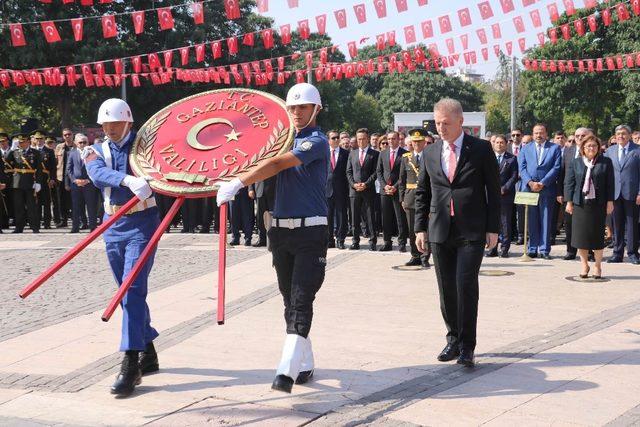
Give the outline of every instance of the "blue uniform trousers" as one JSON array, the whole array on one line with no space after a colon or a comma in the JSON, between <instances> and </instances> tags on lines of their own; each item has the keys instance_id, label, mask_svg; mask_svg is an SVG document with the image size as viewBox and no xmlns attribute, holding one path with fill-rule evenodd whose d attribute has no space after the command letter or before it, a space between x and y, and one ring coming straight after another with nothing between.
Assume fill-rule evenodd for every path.
<instances>
[{"instance_id":1,"label":"blue uniform trousers","mask_svg":"<svg viewBox=\"0 0 640 427\"><path fill-rule=\"evenodd\" d=\"M147 344L153 341L159 334L151 325L150 312L146 300L148 289L148 279L154 260L155 250L130 288L122 301L123 317L120 351L134 350L141 351L145 350ZM139 258L149 239L135 238L127 241L106 242L107 256L115 279L120 286Z\"/></svg>"},{"instance_id":2,"label":"blue uniform trousers","mask_svg":"<svg viewBox=\"0 0 640 427\"><path fill-rule=\"evenodd\" d=\"M552 224L553 218L553 211L555 208L556 201L554 196L543 196L541 193L538 206L529 206L528 227L529 236L528 247L528 253L532 253L549 254L551 249L550 243L551 232L555 232L555 224Z\"/></svg>"}]
</instances>

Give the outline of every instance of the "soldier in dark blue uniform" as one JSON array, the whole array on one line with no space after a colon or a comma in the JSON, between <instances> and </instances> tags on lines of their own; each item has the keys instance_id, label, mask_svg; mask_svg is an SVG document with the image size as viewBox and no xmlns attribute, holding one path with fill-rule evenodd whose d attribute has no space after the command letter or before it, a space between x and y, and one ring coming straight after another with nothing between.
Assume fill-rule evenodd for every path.
<instances>
[{"instance_id":1,"label":"soldier in dark blue uniform","mask_svg":"<svg viewBox=\"0 0 640 427\"><path fill-rule=\"evenodd\" d=\"M228 202L243 187L268 178L277 174L276 197L271 227L268 234L280 290L283 297L287 336L284 344L282 356L272 388L290 393L294 383L303 384L313 376L314 363L311 343L308 337L313 317L313 301L324 280L327 248L327 206L326 189L329 161L329 145L326 136L316 125L316 117L322 107L319 91L307 82L292 86L287 96L287 109L296 129L295 141L291 151L266 161L263 165L239 178L222 184L217 195L218 205Z\"/></svg>"},{"instance_id":2,"label":"soldier in dark blue uniform","mask_svg":"<svg viewBox=\"0 0 640 427\"><path fill-rule=\"evenodd\" d=\"M37 198L41 192L42 188L41 184L39 183L42 179L42 158L38 150L31 147L27 135L22 133L11 136L18 138L18 148L9 152L6 159L9 166L13 173L13 177L11 182L15 220L15 228L13 233L22 233L26 223L25 212L29 222L30 227L34 233L39 233L39 220L37 210Z\"/></svg>"}]
</instances>

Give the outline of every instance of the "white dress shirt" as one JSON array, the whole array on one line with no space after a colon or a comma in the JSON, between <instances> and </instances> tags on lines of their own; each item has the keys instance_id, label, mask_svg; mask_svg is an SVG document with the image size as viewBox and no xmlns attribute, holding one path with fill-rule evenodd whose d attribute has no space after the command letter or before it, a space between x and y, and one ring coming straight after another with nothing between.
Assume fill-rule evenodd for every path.
<instances>
[{"instance_id":1,"label":"white dress shirt","mask_svg":"<svg viewBox=\"0 0 640 427\"><path fill-rule=\"evenodd\" d=\"M546 141L541 144L536 143L538 142L534 142L535 146L535 149L537 157L537 164L540 165L544 156Z\"/></svg>"},{"instance_id":2,"label":"white dress shirt","mask_svg":"<svg viewBox=\"0 0 640 427\"><path fill-rule=\"evenodd\" d=\"M447 177L449 176L448 164L450 151L451 150L449 142L443 140L443 143L441 157L441 162L442 168L444 172ZM454 141L455 149L456 161L459 161L462 145L464 135L463 131L458 138Z\"/></svg>"}]
</instances>

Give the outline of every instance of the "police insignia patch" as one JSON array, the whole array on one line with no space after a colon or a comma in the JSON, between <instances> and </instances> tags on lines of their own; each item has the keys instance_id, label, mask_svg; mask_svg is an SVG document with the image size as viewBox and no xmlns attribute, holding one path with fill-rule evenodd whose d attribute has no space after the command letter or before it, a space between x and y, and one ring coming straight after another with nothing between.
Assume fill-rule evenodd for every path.
<instances>
[{"instance_id":1,"label":"police insignia patch","mask_svg":"<svg viewBox=\"0 0 640 427\"><path fill-rule=\"evenodd\" d=\"M300 151L309 151L312 147L312 143L309 141L305 141L299 146Z\"/></svg>"}]
</instances>

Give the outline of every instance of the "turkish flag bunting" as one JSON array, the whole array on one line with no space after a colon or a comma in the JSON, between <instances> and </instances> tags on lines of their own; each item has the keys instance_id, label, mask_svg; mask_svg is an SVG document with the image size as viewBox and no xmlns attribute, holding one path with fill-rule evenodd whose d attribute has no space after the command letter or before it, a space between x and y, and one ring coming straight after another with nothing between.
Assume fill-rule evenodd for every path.
<instances>
[{"instance_id":1,"label":"turkish flag bunting","mask_svg":"<svg viewBox=\"0 0 640 427\"><path fill-rule=\"evenodd\" d=\"M298 30L300 37L304 40L308 39L310 36L310 30L308 18L304 20L298 21Z\"/></svg>"},{"instance_id":2,"label":"turkish flag bunting","mask_svg":"<svg viewBox=\"0 0 640 427\"><path fill-rule=\"evenodd\" d=\"M505 14L510 12L514 10L515 8L512 0L500 0L501 5L502 9Z\"/></svg>"},{"instance_id":3,"label":"turkish flag bunting","mask_svg":"<svg viewBox=\"0 0 640 427\"><path fill-rule=\"evenodd\" d=\"M482 48L481 49L481 54L483 58L483 60L488 61L489 51L488 53L488 48L484 47Z\"/></svg>"},{"instance_id":4,"label":"turkish flag bunting","mask_svg":"<svg viewBox=\"0 0 640 427\"><path fill-rule=\"evenodd\" d=\"M59 42L61 39L59 34L57 28L53 22L54 21L44 21L40 23L44 34L45 38L48 43L52 43Z\"/></svg>"},{"instance_id":5,"label":"turkish flag bunting","mask_svg":"<svg viewBox=\"0 0 640 427\"><path fill-rule=\"evenodd\" d=\"M568 61L567 66L567 67L569 73L574 73L575 71L575 70L574 66L573 61Z\"/></svg>"},{"instance_id":6,"label":"turkish flag bunting","mask_svg":"<svg viewBox=\"0 0 640 427\"><path fill-rule=\"evenodd\" d=\"M227 47L230 55L236 55L238 52L238 42L236 37L231 37L226 40L227 44Z\"/></svg>"},{"instance_id":7,"label":"turkish flag bunting","mask_svg":"<svg viewBox=\"0 0 640 427\"><path fill-rule=\"evenodd\" d=\"M94 69L95 68L97 74L101 77L104 77L105 73L104 64L101 62L99 62L94 65Z\"/></svg>"},{"instance_id":8,"label":"turkish flag bunting","mask_svg":"<svg viewBox=\"0 0 640 427\"><path fill-rule=\"evenodd\" d=\"M191 4L191 8L194 22L194 24L199 25L204 23L204 14L203 3L200 1L196 1Z\"/></svg>"},{"instance_id":9,"label":"turkish flag bunting","mask_svg":"<svg viewBox=\"0 0 640 427\"><path fill-rule=\"evenodd\" d=\"M184 66L188 64L189 60L189 52L190 48L188 47L182 47L184 48L180 48L181 65Z\"/></svg>"},{"instance_id":10,"label":"turkish flag bunting","mask_svg":"<svg viewBox=\"0 0 640 427\"><path fill-rule=\"evenodd\" d=\"M74 40L77 41L81 41L83 37L83 18L74 18L76 19L71 19L71 23L72 29L74 36Z\"/></svg>"},{"instance_id":11,"label":"turkish flag bunting","mask_svg":"<svg viewBox=\"0 0 640 427\"><path fill-rule=\"evenodd\" d=\"M298 70L295 72L296 78L296 83L300 84L305 82L305 79L303 70Z\"/></svg>"},{"instance_id":12,"label":"turkish flag bunting","mask_svg":"<svg viewBox=\"0 0 640 427\"><path fill-rule=\"evenodd\" d=\"M273 30L271 29L267 29L263 30L261 34L262 34L263 46L267 49L272 49L274 46Z\"/></svg>"},{"instance_id":13,"label":"turkish flag bunting","mask_svg":"<svg viewBox=\"0 0 640 427\"><path fill-rule=\"evenodd\" d=\"M499 39L502 37L501 32L500 24L499 23L495 23L493 24L492 25L492 34L494 39Z\"/></svg>"},{"instance_id":14,"label":"turkish flag bunting","mask_svg":"<svg viewBox=\"0 0 640 427\"><path fill-rule=\"evenodd\" d=\"M532 23L535 28L537 28L541 27L542 23L540 14L538 9L535 9L530 11L530 16Z\"/></svg>"},{"instance_id":15,"label":"turkish flag bunting","mask_svg":"<svg viewBox=\"0 0 640 427\"><path fill-rule=\"evenodd\" d=\"M131 59L132 62L134 73L140 73L142 68L142 63L141 58L140 56L136 56Z\"/></svg>"},{"instance_id":16,"label":"turkish flag bunting","mask_svg":"<svg viewBox=\"0 0 640 427\"><path fill-rule=\"evenodd\" d=\"M116 24L114 15L107 15L102 17L102 23L103 37L108 38L117 37L118 31Z\"/></svg>"},{"instance_id":17,"label":"turkish flag bunting","mask_svg":"<svg viewBox=\"0 0 640 427\"><path fill-rule=\"evenodd\" d=\"M612 21L611 12L609 8L606 8L601 11L602 15L603 22L605 26L610 26Z\"/></svg>"},{"instance_id":18,"label":"turkish flag bunting","mask_svg":"<svg viewBox=\"0 0 640 427\"><path fill-rule=\"evenodd\" d=\"M476 30L476 32L477 36L481 44L487 44L487 38L486 31L484 28L480 28Z\"/></svg>"},{"instance_id":19,"label":"turkish flag bunting","mask_svg":"<svg viewBox=\"0 0 640 427\"><path fill-rule=\"evenodd\" d=\"M204 44L199 44L195 46L196 58L196 62L200 62L204 61L205 53L205 49Z\"/></svg>"},{"instance_id":20,"label":"turkish flag bunting","mask_svg":"<svg viewBox=\"0 0 640 427\"><path fill-rule=\"evenodd\" d=\"M609 56L606 60L607 69L611 71L611 70L615 70L615 66L614 59L610 57Z\"/></svg>"},{"instance_id":21,"label":"turkish flag bunting","mask_svg":"<svg viewBox=\"0 0 640 427\"><path fill-rule=\"evenodd\" d=\"M85 64L81 66L83 77L85 84L86 87L90 87L94 85L94 81L90 66L86 64Z\"/></svg>"},{"instance_id":22,"label":"turkish flag bunting","mask_svg":"<svg viewBox=\"0 0 640 427\"><path fill-rule=\"evenodd\" d=\"M507 51L507 55L510 56L512 55L513 45L514 44L510 41L509 41L505 43L505 46Z\"/></svg>"},{"instance_id":23,"label":"turkish flag bunting","mask_svg":"<svg viewBox=\"0 0 640 427\"><path fill-rule=\"evenodd\" d=\"M631 0L631 5L633 13L637 16L639 16L640 14L640 0Z\"/></svg>"},{"instance_id":24,"label":"turkish flag bunting","mask_svg":"<svg viewBox=\"0 0 640 427\"><path fill-rule=\"evenodd\" d=\"M629 19L630 19L630 15L625 3L619 3L616 7L617 14L620 22L623 22Z\"/></svg>"},{"instance_id":25,"label":"turkish flag bunting","mask_svg":"<svg viewBox=\"0 0 640 427\"><path fill-rule=\"evenodd\" d=\"M225 11L228 19L239 19L240 15L239 0L225 0L224 3L225 7Z\"/></svg>"},{"instance_id":26,"label":"turkish flag bunting","mask_svg":"<svg viewBox=\"0 0 640 427\"><path fill-rule=\"evenodd\" d=\"M578 72L584 73L585 72L585 68L584 61L580 60L578 62Z\"/></svg>"},{"instance_id":27,"label":"turkish flag bunting","mask_svg":"<svg viewBox=\"0 0 640 427\"><path fill-rule=\"evenodd\" d=\"M468 34L464 34L460 36L461 43L463 48L463 50L468 50L469 46L469 39Z\"/></svg>"},{"instance_id":28,"label":"turkish flag bunting","mask_svg":"<svg viewBox=\"0 0 640 427\"><path fill-rule=\"evenodd\" d=\"M549 37L552 44L556 44L558 40L557 36L557 32L556 28L551 28L549 31Z\"/></svg>"},{"instance_id":29,"label":"turkish flag bunting","mask_svg":"<svg viewBox=\"0 0 640 427\"><path fill-rule=\"evenodd\" d=\"M71 65L66 67L67 81L70 86L75 86L75 83L77 79L76 73L75 66Z\"/></svg>"},{"instance_id":30,"label":"turkish flag bunting","mask_svg":"<svg viewBox=\"0 0 640 427\"><path fill-rule=\"evenodd\" d=\"M569 40L571 36L570 32L570 28L568 24L564 24L560 26L560 27L563 38L563 39L568 40Z\"/></svg>"},{"instance_id":31,"label":"turkish flag bunting","mask_svg":"<svg viewBox=\"0 0 640 427\"><path fill-rule=\"evenodd\" d=\"M524 53L526 49L526 39L524 38L519 38L518 41L519 48L521 53Z\"/></svg>"},{"instance_id":32,"label":"turkish flag bunting","mask_svg":"<svg viewBox=\"0 0 640 427\"><path fill-rule=\"evenodd\" d=\"M463 27L470 25L471 25L472 22L468 7L457 11L458 15L460 24Z\"/></svg>"},{"instance_id":33,"label":"turkish flag bunting","mask_svg":"<svg viewBox=\"0 0 640 427\"><path fill-rule=\"evenodd\" d=\"M449 54L453 54L455 52L455 48L454 41L452 38L447 38L445 41Z\"/></svg>"},{"instance_id":34,"label":"turkish flag bunting","mask_svg":"<svg viewBox=\"0 0 640 427\"><path fill-rule=\"evenodd\" d=\"M416 42L416 38L415 29L413 25L412 25L404 27L405 44L411 44Z\"/></svg>"},{"instance_id":35,"label":"turkish flag bunting","mask_svg":"<svg viewBox=\"0 0 640 427\"><path fill-rule=\"evenodd\" d=\"M174 22L172 14L170 7L166 7L157 9L159 24L161 30L168 30L174 28Z\"/></svg>"},{"instance_id":36,"label":"turkish flag bunting","mask_svg":"<svg viewBox=\"0 0 640 427\"><path fill-rule=\"evenodd\" d=\"M596 0L584 0L584 7L587 8L593 8L597 7L598 3L598 1Z\"/></svg>"},{"instance_id":37,"label":"turkish flag bunting","mask_svg":"<svg viewBox=\"0 0 640 427\"><path fill-rule=\"evenodd\" d=\"M245 79L247 82L248 84L251 80L251 73L250 66L248 63L244 63L242 64L241 65L241 69L242 68Z\"/></svg>"},{"instance_id":38,"label":"turkish flag bunting","mask_svg":"<svg viewBox=\"0 0 640 427\"><path fill-rule=\"evenodd\" d=\"M595 32L597 29L597 18L595 14L594 14L587 17L587 21L589 28L591 32Z\"/></svg>"},{"instance_id":39,"label":"turkish flag bunting","mask_svg":"<svg viewBox=\"0 0 640 427\"><path fill-rule=\"evenodd\" d=\"M492 18L494 16L493 11L491 5L489 1L484 1L477 4L482 18L484 20Z\"/></svg>"},{"instance_id":40,"label":"turkish flag bunting","mask_svg":"<svg viewBox=\"0 0 640 427\"><path fill-rule=\"evenodd\" d=\"M254 46L254 33L248 33L243 36L243 40L242 44L248 46Z\"/></svg>"},{"instance_id":41,"label":"turkish flag bunting","mask_svg":"<svg viewBox=\"0 0 640 427\"><path fill-rule=\"evenodd\" d=\"M340 29L345 28L347 25L346 11L345 9L342 9L334 11L334 15L336 19L337 24Z\"/></svg>"},{"instance_id":42,"label":"turkish flag bunting","mask_svg":"<svg viewBox=\"0 0 640 427\"><path fill-rule=\"evenodd\" d=\"M278 68L281 72L284 68L285 64L285 58L283 57L278 57L277 60Z\"/></svg>"},{"instance_id":43,"label":"turkish flag bunting","mask_svg":"<svg viewBox=\"0 0 640 427\"><path fill-rule=\"evenodd\" d=\"M433 37L433 32L432 21L430 20L426 20L421 23L421 27L424 39Z\"/></svg>"},{"instance_id":44,"label":"turkish flag bunting","mask_svg":"<svg viewBox=\"0 0 640 427\"><path fill-rule=\"evenodd\" d=\"M417 0L418 6L423 6L428 5L428 0Z\"/></svg>"},{"instance_id":45,"label":"turkish flag bunting","mask_svg":"<svg viewBox=\"0 0 640 427\"><path fill-rule=\"evenodd\" d=\"M357 49L355 41L351 41L353 42L348 42L348 50L349 54L352 59L356 57L357 55Z\"/></svg>"},{"instance_id":46,"label":"turkish flag bunting","mask_svg":"<svg viewBox=\"0 0 640 427\"><path fill-rule=\"evenodd\" d=\"M318 34L323 35L326 33L326 14L324 14L316 16L316 23L318 31Z\"/></svg>"},{"instance_id":47,"label":"turkish flag bunting","mask_svg":"<svg viewBox=\"0 0 640 427\"><path fill-rule=\"evenodd\" d=\"M470 57L470 53L468 52L464 52L463 55L464 60L466 65L470 65L471 62Z\"/></svg>"},{"instance_id":48,"label":"turkish flag bunting","mask_svg":"<svg viewBox=\"0 0 640 427\"><path fill-rule=\"evenodd\" d=\"M312 68L313 64L313 52L309 51L307 53L306 51L304 55L305 57L305 63L307 68Z\"/></svg>"},{"instance_id":49,"label":"turkish flag bunting","mask_svg":"<svg viewBox=\"0 0 640 427\"><path fill-rule=\"evenodd\" d=\"M141 83L140 84L140 79L138 74L133 74L132 76L131 74L132 86L135 87L140 87Z\"/></svg>"},{"instance_id":50,"label":"turkish flag bunting","mask_svg":"<svg viewBox=\"0 0 640 427\"><path fill-rule=\"evenodd\" d=\"M116 75L117 74L122 74L123 72L123 63L122 59L115 59L113 62Z\"/></svg>"},{"instance_id":51,"label":"turkish flag bunting","mask_svg":"<svg viewBox=\"0 0 640 427\"><path fill-rule=\"evenodd\" d=\"M325 64L328 62L328 49L326 48L322 48L320 51L319 58L320 56L320 63Z\"/></svg>"},{"instance_id":52,"label":"turkish flag bunting","mask_svg":"<svg viewBox=\"0 0 640 427\"><path fill-rule=\"evenodd\" d=\"M570 16L574 15L576 12L575 6L574 5L573 0L563 0L564 6L565 6L565 10L567 15Z\"/></svg>"},{"instance_id":53,"label":"turkish flag bunting","mask_svg":"<svg viewBox=\"0 0 640 427\"><path fill-rule=\"evenodd\" d=\"M544 46L545 42L545 34L541 32L537 34L538 42L540 46Z\"/></svg>"},{"instance_id":54,"label":"turkish flag bunting","mask_svg":"<svg viewBox=\"0 0 640 427\"><path fill-rule=\"evenodd\" d=\"M445 15L438 18L439 23L440 31L443 34L450 32L452 29L449 16Z\"/></svg>"},{"instance_id":55,"label":"turkish flag bunting","mask_svg":"<svg viewBox=\"0 0 640 427\"><path fill-rule=\"evenodd\" d=\"M501 50L499 45L495 45L493 46L494 50L494 53L496 57L499 57L500 55Z\"/></svg>"},{"instance_id":56,"label":"turkish flag bunting","mask_svg":"<svg viewBox=\"0 0 640 427\"><path fill-rule=\"evenodd\" d=\"M10 24L9 26L11 35L12 47L26 46L26 42L22 26L22 24Z\"/></svg>"},{"instance_id":57,"label":"turkish flag bunting","mask_svg":"<svg viewBox=\"0 0 640 427\"><path fill-rule=\"evenodd\" d=\"M113 87L113 80L110 75L106 75L102 77L104 77L104 81L107 87Z\"/></svg>"},{"instance_id":58,"label":"turkish flag bunting","mask_svg":"<svg viewBox=\"0 0 640 427\"><path fill-rule=\"evenodd\" d=\"M135 34L141 34L144 30L145 16L145 12L143 11L137 11L132 13L131 17L133 22Z\"/></svg>"},{"instance_id":59,"label":"turkish flag bunting","mask_svg":"<svg viewBox=\"0 0 640 427\"><path fill-rule=\"evenodd\" d=\"M396 5L398 12L404 12L408 10L407 0L395 0Z\"/></svg>"},{"instance_id":60,"label":"turkish flag bunting","mask_svg":"<svg viewBox=\"0 0 640 427\"><path fill-rule=\"evenodd\" d=\"M535 4L536 0L522 0L522 3L523 7L527 7L531 5Z\"/></svg>"},{"instance_id":61,"label":"turkish flag bunting","mask_svg":"<svg viewBox=\"0 0 640 427\"><path fill-rule=\"evenodd\" d=\"M148 55L147 59L149 67L151 70L155 70L162 67L158 56L157 53L152 53Z\"/></svg>"},{"instance_id":62,"label":"turkish flag bunting","mask_svg":"<svg viewBox=\"0 0 640 427\"><path fill-rule=\"evenodd\" d=\"M360 4L358 4L353 6L354 10L358 23L362 24L362 23L366 22L367 18L366 17L366 9L364 3Z\"/></svg>"},{"instance_id":63,"label":"turkish flag bunting","mask_svg":"<svg viewBox=\"0 0 640 427\"><path fill-rule=\"evenodd\" d=\"M617 55L616 58L616 65L618 69L620 69L624 68L624 66L623 59L621 55Z\"/></svg>"},{"instance_id":64,"label":"turkish flag bunting","mask_svg":"<svg viewBox=\"0 0 640 427\"><path fill-rule=\"evenodd\" d=\"M385 36L384 34L380 34L376 36L376 49L379 50L384 50L385 46Z\"/></svg>"},{"instance_id":65,"label":"turkish flag bunting","mask_svg":"<svg viewBox=\"0 0 640 427\"><path fill-rule=\"evenodd\" d=\"M221 41L215 41L211 43L211 48L213 59L218 59L222 57L222 45Z\"/></svg>"},{"instance_id":66,"label":"turkish flag bunting","mask_svg":"<svg viewBox=\"0 0 640 427\"><path fill-rule=\"evenodd\" d=\"M375 7L378 18L385 18L387 15L386 0L374 0L374 7Z\"/></svg>"},{"instance_id":67,"label":"turkish flag bunting","mask_svg":"<svg viewBox=\"0 0 640 427\"><path fill-rule=\"evenodd\" d=\"M629 68L633 68L634 66L634 60L632 55L626 55L626 66Z\"/></svg>"},{"instance_id":68,"label":"turkish flag bunting","mask_svg":"<svg viewBox=\"0 0 640 427\"><path fill-rule=\"evenodd\" d=\"M269 8L269 5L268 0L257 0L257 2L258 12L263 13L264 13L268 12Z\"/></svg>"},{"instance_id":69,"label":"turkish flag bunting","mask_svg":"<svg viewBox=\"0 0 640 427\"><path fill-rule=\"evenodd\" d=\"M391 47L396 45L396 35L395 31L388 31L387 33L386 31L387 46Z\"/></svg>"},{"instance_id":70,"label":"turkish flag bunting","mask_svg":"<svg viewBox=\"0 0 640 427\"><path fill-rule=\"evenodd\" d=\"M289 8L297 8L299 5L299 1L297 0L287 0L287 1Z\"/></svg>"},{"instance_id":71,"label":"turkish flag bunting","mask_svg":"<svg viewBox=\"0 0 640 427\"><path fill-rule=\"evenodd\" d=\"M585 34L585 30L584 21L581 19L577 19L579 20L574 21L574 27L576 31L576 32L579 36L583 36Z\"/></svg>"},{"instance_id":72,"label":"turkish flag bunting","mask_svg":"<svg viewBox=\"0 0 640 427\"><path fill-rule=\"evenodd\" d=\"M414 50L414 54L416 62L418 63L422 63L425 61L426 57L424 52L421 48L417 47Z\"/></svg>"},{"instance_id":73,"label":"turkish flag bunting","mask_svg":"<svg viewBox=\"0 0 640 427\"><path fill-rule=\"evenodd\" d=\"M283 45L287 45L291 43L291 28L290 24L288 24L280 26L280 31L281 41Z\"/></svg>"},{"instance_id":74,"label":"turkish flag bunting","mask_svg":"<svg viewBox=\"0 0 640 427\"><path fill-rule=\"evenodd\" d=\"M518 16L513 18L513 22L516 30L518 33L523 33L525 30L524 22L521 16Z\"/></svg>"},{"instance_id":75,"label":"turkish flag bunting","mask_svg":"<svg viewBox=\"0 0 640 427\"><path fill-rule=\"evenodd\" d=\"M556 22L559 18L559 14L558 9L556 3L552 3L547 5L547 9L549 14L550 19L552 23Z\"/></svg>"}]
</instances>

